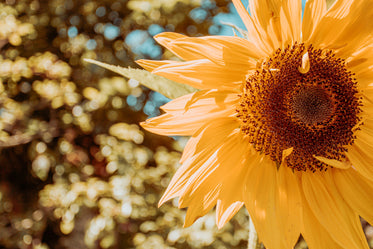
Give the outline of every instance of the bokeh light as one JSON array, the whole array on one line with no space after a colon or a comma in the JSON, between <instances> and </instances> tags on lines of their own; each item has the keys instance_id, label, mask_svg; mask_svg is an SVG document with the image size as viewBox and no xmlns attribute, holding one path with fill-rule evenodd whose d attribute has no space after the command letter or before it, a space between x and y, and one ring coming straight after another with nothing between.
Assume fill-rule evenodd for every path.
<instances>
[{"instance_id":1,"label":"bokeh light","mask_svg":"<svg viewBox=\"0 0 373 249\"><path fill-rule=\"evenodd\" d=\"M192 36L210 35L234 35L232 27L221 24L227 22L245 28L229 0L39 0L7 0L0 3L0 129L0 248L38 249L59 248L212 248L243 248L247 247L248 227L248 215L243 209L222 230L217 230L213 211L188 228L182 228L186 211L177 208L177 199L170 201L158 208L157 203L179 165L179 158L188 138L163 137L148 133L137 124L143 120L160 114L160 106L167 103L169 99L140 85L136 80L123 78L96 66L85 63L83 58L90 58L116 65L138 67L134 61L141 58L162 59L176 59L173 55L155 42L152 36L165 31L174 31ZM373 228L362 221L371 244L373 246ZM306 248L305 242L301 240L296 249Z\"/></svg>"}]
</instances>

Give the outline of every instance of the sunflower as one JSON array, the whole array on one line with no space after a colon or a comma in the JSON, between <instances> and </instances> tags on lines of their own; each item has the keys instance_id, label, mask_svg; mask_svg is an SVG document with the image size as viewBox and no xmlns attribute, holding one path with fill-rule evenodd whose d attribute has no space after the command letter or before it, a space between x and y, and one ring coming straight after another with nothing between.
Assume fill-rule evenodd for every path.
<instances>
[{"instance_id":1,"label":"sunflower","mask_svg":"<svg viewBox=\"0 0 373 249\"><path fill-rule=\"evenodd\" d=\"M239 0L232 0L247 29L245 37L210 36L193 38L170 32L161 33L154 38L181 59L181 61L161 61L141 60L137 62L150 72L199 89L199 91L177 98L162 107L164 114L141 123L144 128L155 133L172 136L176 135L191 136L181 157L181 166L174 176L159 204L179 196L179 208L188 207L185 222L187 227L216 205L217 227L222 227L243 205L247 208L261 240L268 249L293 248L301 233L311 249L339 248L354 249L369 248L361 226L360 216L373 225L373 20L373 0L338 0L327 10L325 0L307 0L302 16L301 0L251 0L249 4L250 14Z\"/></svg>"}]
</instances>

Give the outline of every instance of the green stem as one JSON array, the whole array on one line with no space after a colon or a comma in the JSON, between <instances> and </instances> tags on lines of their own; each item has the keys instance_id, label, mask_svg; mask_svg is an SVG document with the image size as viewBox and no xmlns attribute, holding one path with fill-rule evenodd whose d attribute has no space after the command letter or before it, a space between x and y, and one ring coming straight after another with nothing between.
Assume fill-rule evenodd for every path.
<instances>
[{"instance_id":1,"label":"green stem","mask_svg":"<svg viewBox=\"0 0 373 249\"><path fill-rule=\"evenodd\" d=\"M262 247L261 243L259 241L256 230L253 223L251 218L250 217L249 232L248 249L261 249Z\"/></svg>"}]
</instances>

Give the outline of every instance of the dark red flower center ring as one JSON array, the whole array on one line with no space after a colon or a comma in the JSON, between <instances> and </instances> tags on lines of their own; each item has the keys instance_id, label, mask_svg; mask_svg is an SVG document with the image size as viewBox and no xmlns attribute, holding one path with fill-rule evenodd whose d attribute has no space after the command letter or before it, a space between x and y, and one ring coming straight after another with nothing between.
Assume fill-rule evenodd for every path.
<instances>
[{"instance_id":1,"label":"dark red flower center ring","mask_svg":"<svg viewBox=\"0 0 373 249\"><path fill-rule=\"evenodd\" d=\"M347 145L352 144L354 140L353 131L360 120L359 116L361 103L353 74L346 68L344 60L336 57L332 51L325 51L301 44L296 44L285 49L279 49L270 57L261 63L256 71L248 77L242 88L242 92L239 104L237 108L237 116L241 122L241 131L246 135L257 151L267 154L274 161L280 164L282 160L282 151L292 147L294 151L285 160L287 166L300 171L313 170L326 170L330 166L318 160L313 156L320 156L341 161L346 160L344 154Z\"/></svg>"}]
</instances>

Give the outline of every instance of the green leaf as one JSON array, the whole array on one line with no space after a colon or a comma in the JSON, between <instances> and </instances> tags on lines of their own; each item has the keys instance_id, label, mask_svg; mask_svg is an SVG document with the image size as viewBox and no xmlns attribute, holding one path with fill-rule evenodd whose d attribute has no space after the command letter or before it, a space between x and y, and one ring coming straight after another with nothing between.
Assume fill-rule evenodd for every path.
<instances>
[{"instance_id":1,"label":"green leaf","mask_svg":"<svg viewBox=\"0 0 373 249\"><path fill-rule=\"evenodd\" d=\"M327 8L329 9L336 0L326 0Z\"/></svg>"},{"instance_id":2,"label":"green leaf","mask_svg":"<svg viewBox=\"0 0 373 249\"><path fill-rule=\"evenodd\" d=\"M199 90L190 86L178 83L157 75L151 73L143 69L127 68L122 67L108 64L94 60L90 59L84 59L85 61L115 72L127 78L133 79L152 90L158 92L167 97L171 99L177 98L184 95L195 92Z\"/></svg>"},{"instance_id":3,"label":"green leaf","mask_svg":"<svg viewBox=\"0 0 373 249\"><path fill-rule=\"evenodd\" d=\"M236 36L236 30L243 38L248 39L249 39L249 35L248 31L244 30L240 28L234 24L222 21L219 22L223 25L225 25L231 27L233 30L234 35Z\"/></svg>"}]
</instances>

